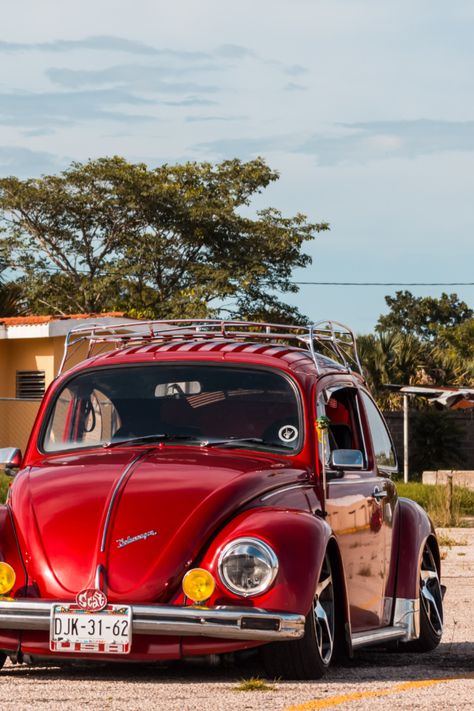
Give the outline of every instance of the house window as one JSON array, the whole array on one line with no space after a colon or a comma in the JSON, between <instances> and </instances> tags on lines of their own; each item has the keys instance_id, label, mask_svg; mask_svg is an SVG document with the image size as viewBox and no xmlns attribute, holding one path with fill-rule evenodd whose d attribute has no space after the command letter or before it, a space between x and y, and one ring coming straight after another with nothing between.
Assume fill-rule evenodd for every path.
<instances>
[{"instance_id":1,"label":"house window","mask_svg":"<svg viewBox=\"0 0 474 711\"><path fill-rule=\"evenodd\" d=\"M16 371L16 397L19 399L41 399L45 392L45 371Z\"/></svg>"}]
</instances>

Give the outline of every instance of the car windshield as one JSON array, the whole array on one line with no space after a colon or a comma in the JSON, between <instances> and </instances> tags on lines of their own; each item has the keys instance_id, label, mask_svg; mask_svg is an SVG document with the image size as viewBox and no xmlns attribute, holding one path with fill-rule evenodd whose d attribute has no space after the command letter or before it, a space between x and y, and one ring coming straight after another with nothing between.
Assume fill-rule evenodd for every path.
<instances>
[{"instance_id":1,"label":"car windshield","mask_svg":"<svg viewBox=\"0 0 474 711\"><path fill-rule=\"evenodd\" d=\"M216 364L202 365L196 363L183 365L157 365L125 366L85 371L71 379L58 394L50 413L42 445L44 451L51 452L98 446L110 447L121 443L143 445L175 441L184 444L269 449L290 453L300 448L302 440L302 429L297 389L287 377L274 371Z\"/></svg>"}]
</instances>

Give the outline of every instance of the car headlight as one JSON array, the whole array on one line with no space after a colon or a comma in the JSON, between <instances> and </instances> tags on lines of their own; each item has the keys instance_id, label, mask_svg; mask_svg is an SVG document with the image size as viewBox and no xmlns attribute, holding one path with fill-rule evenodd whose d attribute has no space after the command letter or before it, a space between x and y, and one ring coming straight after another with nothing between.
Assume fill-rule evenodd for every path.
<instances>
[{"instance_id":1,"label":"car headlight","mask_svg":"<svg viewBox=\"0 0 474 711\"><path fill-rule=\"evenodd\" d=\"M225 546L219 558L218 565L219 576L223 584L233 593L247 597L265 592L272 584L278 572L278 559L273 550L264 542L255 538L241 538L233 541Z\"/></svg>"}]
</instances>

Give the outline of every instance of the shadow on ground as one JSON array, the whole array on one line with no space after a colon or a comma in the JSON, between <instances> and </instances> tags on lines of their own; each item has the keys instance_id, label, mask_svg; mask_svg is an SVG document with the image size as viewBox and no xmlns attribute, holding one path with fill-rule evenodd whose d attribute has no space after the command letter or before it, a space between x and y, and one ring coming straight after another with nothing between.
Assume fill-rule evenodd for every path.
<instances>
[{"instance_id":1,"label":"shadow on ground","mask_svg":"<svg viewBox=\"0 0 474 711\"><path fill-rule=\"evenodd\" d=\"M148 683L173 684L200 683L238 683L243 679L266 676L258 655L254 654L244 658L224 658L212 663L206 659L151 664L129 663L102 664L95 662L74 663L63 666L6 665L1 673L2 677L35 679L39 681L68 680L101 682ZM378 649L358 653L353 660L330 669L324 680L325 684L359 681L409 681L453 677L472 676L474 672L474 643L467 642L458 644L442 643L434 652L427 654L408 654ZM278 680L280 684L297 682L286 682Z\"/></svg>"}]
</instances>

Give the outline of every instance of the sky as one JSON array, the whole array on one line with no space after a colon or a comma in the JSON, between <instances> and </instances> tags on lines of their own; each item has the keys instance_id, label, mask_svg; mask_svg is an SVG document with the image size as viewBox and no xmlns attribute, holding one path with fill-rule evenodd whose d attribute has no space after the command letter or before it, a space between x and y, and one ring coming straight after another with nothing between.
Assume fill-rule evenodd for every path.
<instances>
[{"instance_id":1,"label":"sky","mask_svg":"<svg viewBox=\"0 0 474 711\"><path fill-rule=\"evenodd\" d=\"M58 172L72 161L117 154L153 166L190 160L215 162L235 156L245 161L261 155L281 177L253 202L254 210L274 206L288 216L303 212L311 222L328 221L332 230L319 234L305 249L313 258L312 266L294 272L295 281L334 282L474 282L474 42L474 3L470 0L281 0L176 0L172 3L161 0L0 0L0 175L31 177ZM330 318L347 323L358 332L371 332L380 314L387 310L383 296L407 287L418 296L455 292L474 308L474 286L348 286L302 285L298 294L283 297L315 321Z\"/></svg>"}]
</instances>

